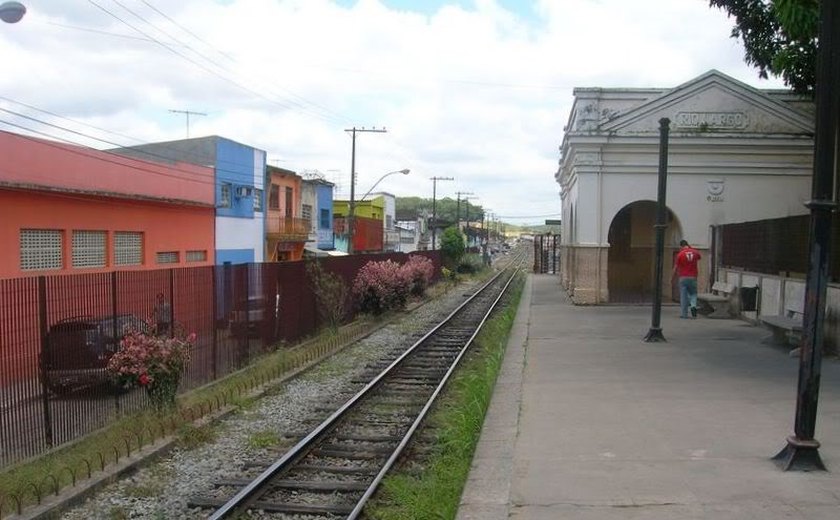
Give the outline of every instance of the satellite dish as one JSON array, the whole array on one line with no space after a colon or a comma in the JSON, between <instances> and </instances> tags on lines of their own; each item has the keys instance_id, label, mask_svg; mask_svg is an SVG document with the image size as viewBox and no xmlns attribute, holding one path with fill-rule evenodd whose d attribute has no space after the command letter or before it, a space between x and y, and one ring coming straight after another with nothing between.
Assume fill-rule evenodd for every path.
<instances>
[{"instance_id":1,"label":"satellite dish","mask_svg":"<svg viewBox=\"0 0 840 520\"><path fill-rule=\"evenodd\" d=\"M16 23L21 20L26 12L26 9L24 5L15 1L10 1L0 4L0 19L8 23Z\"/></svg>"}]
</instances>

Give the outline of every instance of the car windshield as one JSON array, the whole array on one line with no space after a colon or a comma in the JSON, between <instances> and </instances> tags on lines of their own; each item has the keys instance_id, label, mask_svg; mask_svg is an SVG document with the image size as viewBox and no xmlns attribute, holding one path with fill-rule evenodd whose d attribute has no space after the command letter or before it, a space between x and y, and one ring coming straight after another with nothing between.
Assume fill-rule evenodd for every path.
<instances>
[{"instance_id":1,"label":"car windshield","mask_svg":"<svg viewBox=\"0 0 840 520\"><path fill-rule=\"evenodd\" d=\"M116 317L116 330L119 338L123 336L133 328L144 334L149 334L149 328L145 321L133 315L122 315ZM113 341L114 319L111 317L101 319L99 322L103 336L109 341Z\"/></svg>"}]
</instances>

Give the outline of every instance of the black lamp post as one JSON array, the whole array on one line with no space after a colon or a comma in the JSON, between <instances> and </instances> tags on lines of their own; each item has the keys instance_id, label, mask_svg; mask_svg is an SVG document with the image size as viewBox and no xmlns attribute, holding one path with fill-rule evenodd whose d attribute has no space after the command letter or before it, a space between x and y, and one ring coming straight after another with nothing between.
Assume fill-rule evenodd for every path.
<instances>
[{"instance_id":1,"label":"black lamp post","mask_svg":"<svg viewBox=\"0 0 840 520\"><path fill-rule=\"evenodd\" d=\"M773 458L785 470L826 470L818 451L820 444L814 437L819 393L826 293L829 274L829 257L831 246L832 213L838 208L834 188L837 180L838 138L840 131L840 62L840 3L825 0L820 3L820 22L816 74L816 116L812 197L805 205L810 209L810 249L803 314L803 334L800 343L800 361L794 429L794 435L788 437L786 446Z\"/></svg>"},{"instance_id":2,"label":"black lamp post","mask_svg":"<svg viewBox=\"0 0 840 520\"><path fill-rule=\"evenodd\" d=\"M643 341L648 342L666 342L660 323L662 299L662 281L664 246L664 234L666 226L666 195L669 129L670 120L666 118L659 119L660 127L659 166L658 175L657 218L655 226L656 253L654 277L653 304L651 326Z\"/></svg>"}]
</instances>

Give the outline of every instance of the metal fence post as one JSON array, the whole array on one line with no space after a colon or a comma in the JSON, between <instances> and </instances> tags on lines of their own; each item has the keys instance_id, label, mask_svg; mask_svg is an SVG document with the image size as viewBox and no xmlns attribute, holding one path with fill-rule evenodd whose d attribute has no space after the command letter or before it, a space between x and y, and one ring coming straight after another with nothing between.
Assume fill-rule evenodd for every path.
<instances>
[{"instance_id":1,"label":"metal fence post","mask_svg":"<svg viewBox=\"0 0 840 520\"><path fill-rule=\"evenodd\" d=\"M175 269L170 267L169 272L169 299L170 303L169 308L169 330L170 338L175 338L175 314L174 312L175 302L174 277Z\"/></svg>"},{"instance_id":2,"label":"metal fence post","mask_svg":"<svg viewBox=\"0 0 840 520\"><path fill-rule=\"evenodd\" d=\"M46 377L44 365L45 362L44 357L48 349L47 299L46 276L38 276L38 298L39 320L39 326L41 342L41 360L40 367L44 424L44 429L45 441L48 447L52 448L54 444L53 428L50 408L49 403L49 394L46 382Z\"/></svg>"}]
</instances>

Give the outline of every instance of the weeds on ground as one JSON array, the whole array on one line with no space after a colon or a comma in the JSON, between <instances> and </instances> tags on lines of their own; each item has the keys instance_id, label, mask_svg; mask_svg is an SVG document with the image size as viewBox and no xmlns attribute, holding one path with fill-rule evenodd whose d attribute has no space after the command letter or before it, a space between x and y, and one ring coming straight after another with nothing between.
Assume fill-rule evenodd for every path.
<instances>
[{"instance_id":1,"label":"weeds on ground","mask_svg":"<svg viewBox=\"0 0 840 520\"><path fill-rule=\"evenodd\" d=\"M276 431L270 430L265 430L263 431L257 432L251 435L248 440L248 446L255 449L260 449L269 448L278 445L280 442L280 437Z\"/></svg>"},{"instance_id":2,"label":"weeds on ground","mask_svg":"<svg viewBox=\"0 0 840 520\"><path fill-rule=\"evenodd\" d=\"M478 338L472 355L461 368L447 391L445 399L438 407L429 420L436 428L437 436L435 448L426 460L412 462L411 467L401 469L386 479L365 512L369 518L380 520L434 520L455 518L463 487L469 474L472 458L503 357L508 335L514 319L522 285L521 280L504 310L488 323Z\"/></svg>"}]
</instances>

